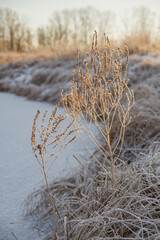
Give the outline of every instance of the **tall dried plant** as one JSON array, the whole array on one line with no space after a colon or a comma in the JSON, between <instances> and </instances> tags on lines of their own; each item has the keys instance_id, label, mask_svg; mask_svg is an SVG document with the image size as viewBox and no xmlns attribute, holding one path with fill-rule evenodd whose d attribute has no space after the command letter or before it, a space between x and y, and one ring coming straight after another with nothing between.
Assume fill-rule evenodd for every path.
<instances>
[{"instance_id":1,"label":"tall dried plant","mask_svg":"<svg viewBox=\"0 0 160 240\"><path fill-rule=\"evenodd\" d=\"M104 34L105 42L105 47L102 53L98 50L97 39L97 31L93 36L91 53L84 62L84 70L78 66L78 59L77 57L76 78L75 77L75 72L73 72L72 81L69 94L62 95L63 106L67 114L69 113L74 121L75 129L77 125L81 127L91 140L98 148L100 152L109 164L111 168L111 171L104 166L102 164L96 156L95 156L84 142L80 135L78 134L80 138L92 156L104 170L112 183L112 190L114 193L115 179L115 166L120 155L124 138L125 130L131 119L130 115L130 111L134 103L134 94L132 90L130 90L128 86L127 73L129 57L129 52L127 47L125 47L126 58L126 62L123 67L122 58L122 52L119 48L116 51L112 49L109 39ZM112 141L111 136L111 131L116 120L120 126L119 128L118 139ZM98 141L96 136L89 126L92 121L97 127L101 136L103 144Z\"/></svg>"},{"instance_id":2,"label":"tall dried plant","mask_svg":"<svg viewBox=\"0 0 160 240\"><path fill-rule=\"evenodd\" d=\"M33 125L32 129L31 144L33 152L41 168L41 170L45 178L45 182L49 196L50 202L52 207L55 229L56 231L58 228L58 219L62 221L60 222L63 224L60 212L58 210L55 203L54 196L50 193L50 189L48 181L48 173L51 167L60 154L71 142L75 140L76 136L74 133L79 130L72 127L73 121L73 119L63 130L62 123L67 119L68 115L63 116L62 114L57 115L57 111L59 104L57 104L47 122L47 111L43 114L41 126L39 129L38 124L38 120L40 113L39 109L36 115L35 116Z\"/></svg>"},{"instance_id":3,"label":"tall dried plant","mask_svg":"<svg viewBox=\"0 0 160 240\"><path fill-rule=\"evenodd\" d=\"M51 167L60 154L76 137L78 135L80 139L85 146L87 150L100 166L105 174L107 180L109 179L111 183L111 187L113 198L114 194L116 181L116 174L115 167L119 159L122 148L124 138L125 130L131 119L130 115L130 111L134 103L134 92L128 88L127 72L129 57L128 47L125 48L126 56L126 61L123 68L122 57L122 52L119 48L115 51L112 49L108 38L104 35L105 41L105 47L102 53L98 50L97 39L97 32L94 33L92 44L91 53L84 62L84 70L78 66L79 58L77 55L76 77L73 71L72 82L70 86L70 93L62 94L61 101L57 105L53 111L47 123L47 111L43 114L41 128L36 127L40 113L38 109L33 124L31 142L33 152L39 163L44 176L47 189L53 212L55 231L57 232L59 227L58 220L65 227L62 220L61 214L56 206L55 199L60 202L50 191L48 180L48 172ZM106 164L99 159L91 150L82 138L79 129L81 129L98 149L105 160ZM111 131L115 123L119 124L119 128L118 138L113 140L111 136ZM62 102L66 115L62 115L56 116L58 107ZM102 140L100 141L97 137L90 124L94 123L98 130ZM64 130L61 125L68 117L71 121ZM84 164L82 164L84 168L86 168ZM54 192L52 188L52 193Z\"/></svg>"},{"instance_id":4,"label":"tall dried plant","mask_svg":"<svg viewBox=\"0 0 160 240\"><path fill-rule=\"evenodd\" d=\"M123 165L115 166L123 161L119 158L123 157L121 153L126 128L130 121L130 111L134 103L134 93L128 88L127 72L129 55L127 47L125 48L126 56L125 64L123 55L120 49L116 51L112 50L109 40L105 36L105 49L101 54L98 50L97 41L97 32L94 33L91 54L91 58L84 61L84 70L78 66L78 60L76 69L77 79L73 73L73 81L71 85L69 94L62 95L62 102L67 116L60 115L56 118L57 105L47 123L47 112L43 115L41 128L37 128L40 111L35 116L32 133L32 149L41 167L45 178L47 189L41 189L34 193L29 200L39 198L34 207L30 209L30 213L38 210L44 206L49 209L50 205L46 204L49 200L46 193L48 191L53 211L55 224L55 229L51 229L52 233L45 239L72 239L76 240L91 239L159 239L160 233L160 219L159 208L160 204L159 183L160 178L159 171L159 165L160 147L159 142L150 146L145 153L139 155L139 160L126 167ZM76 138L77 134L95 160L86 165L80 162L82 166L79 170L70 176L65 177L59 180L55 180L50 189L47 178L48 171L63 149ZM82 140L79 129L83 130L98 149L103 159L98 156L89 149L89 144ZM100 141L92 128L91 122L98 128L102 141ZM61 123L70 117L70 124L63 130ZM136 124L129 130L135 133ZM135 123L141 119L136 116ZM129 136L134 142L135 136ZM39 218L44 217L42 212ZM64 216L64 222L62 222L62 216ZM146 138L141 136L142 141ZM112 135L117 131L116 136ZM75 156L78 162L80 160ZM50 219L49 215L46 219Z\"/></svg>"}]
</instances>

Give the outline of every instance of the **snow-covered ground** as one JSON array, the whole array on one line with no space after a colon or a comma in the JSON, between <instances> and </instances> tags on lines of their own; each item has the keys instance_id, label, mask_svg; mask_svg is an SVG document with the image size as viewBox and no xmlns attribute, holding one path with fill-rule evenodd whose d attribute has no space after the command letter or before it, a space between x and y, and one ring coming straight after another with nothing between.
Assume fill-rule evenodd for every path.
<instances>
[{"instance_id":1,"label":"snow-covered ground","mask_svg":"<svg viewBox=\"0 0 160 240\"><path fill-rule=\"evenodd\" d=\"M29 99L44 101L55 103L60 99L62 89L68 91L72 77L72 73L75 68L76 60L74 59L58 60L53 59L49 60L40 60L42 61L35 60L25 63L16 62L2 65L0 67L0 91L15 93L17 95L25 96ZM160 91L160 57L151 53L144 55L131 55L129 59L128 78L130 79L131 85L139 83L146 83L156 88ZM80 59L80 66L83 66L83 61L84 60Z\"/></svg>"},{"instance_id":2,"label":"snow-covered ground","mask_svg":"<svg viewBox=\"0 0 160 240\"><path fill-rule=\"evenodd\" d=\"M37 239L32 235L37 230L29 231L26 224L32 225L33 223L26 222L23 218L23 208L22 206L24 201L31 192L44 184L44 179L37 161L33 155L30 142L32 126L34 117L39 108L43 114L47 110L51 113L54 107L54 106L48 103L29 101L25 97L20 97L7 93L0 93L0 240L6 240L15 239L11 233L12 231L20 240ZM50 169L49 176L50 179L56 178L64 174L68 170L71 172L78 164L73 157L73 153L77 156L83 154L84 147L79 140L75 140L72 145L71 143L55 162L53 167ZM64 113L63 109L59 109L60 113ZM16 223L18 222L21 222L25 224ZM16 224L11 224L12 221ZM31 235L33 237L29 238L30 234Z\"/></svg>"},{"instance_id":3,"label":"snow-covered ground","mask_svg":"<svg viewBox=\"0 0 160 240\"><path fill-rule=\"evenodd\" d=\"M18 62L12 63L7 64L0 66L0 91L6 91L14 93L18 95L27 96L27 98L36 100L52 102L57 103L57 101L60 97L62 88L65 89L69 89L69 85L68 82L71 81L72 76L72 72L75 67L75 60L47 60L39 61L33 60L29 62L24 64Z\"/></svg>"}]
</instances>

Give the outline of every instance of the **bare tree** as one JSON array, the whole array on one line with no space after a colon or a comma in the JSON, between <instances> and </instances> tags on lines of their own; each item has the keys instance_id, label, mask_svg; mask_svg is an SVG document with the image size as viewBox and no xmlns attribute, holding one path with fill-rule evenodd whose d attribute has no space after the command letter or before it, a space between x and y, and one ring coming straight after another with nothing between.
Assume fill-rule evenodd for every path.
<instances>
[{"instance_id":1,"label":"bare tree","mask_svg":"<svg viewBox=\"0 0 160 240\"><path fill-rule=\"evenodd\" d=\"M39 46L46 46L47 42L46 41L47 36L46 35L44 27L38 27L37 31L37 35L38 41Z\"/></svg>"},{"instance_id":2,"label":"bare tree","mask_svg":"<svg viewBox=\"0 0 160 240\"><path fill-rule=\"evenodd\" d=\"M0 9L0 51L4 51L5 49L5 44L6 46L5 39L5 24L4 13L2 9Z\"/></svg>"},{"instance_id":3,"label":"bare tree","mask_svg":"<svg viewBox=\"0 0 160 240\"><path fill-rule=\"evenodd\" d=\"M32 37L31 30L28 28L26 19L20 19L17 13L14 11L8 8L2 9L1 7L0 10L0 50L3 51L9 50L12 51L25 51L29 48L28 44L32 45ZM30 39L30 41L28 41L28 36Z\"/></svg>"},{"instance_id":4,"label":"bare tree","mask_svg":"<svg viewBox=\"0 0 160 240\"><path fill-rule=\"evenodd\" d=\"M79 10L78 14L79 16L80 24L79 29L80 27L80 32L81 40L80 38L81 43L85 45L85 47L88 43L89 37L93 31L94 27L93 28L94 24L93 22L92 11L93 9L89 7L88 8L84 8Z\"/></svg>"},{"instance_id":5,"label":"bare tree","mask_svg":"<svg viewBox=\"0 0 160 240\"><path fill-rule=\"evenodd\" d=\"M18 32L19 24L19 19L18 14L14 11L8 8L5 9L6 20L6 24L9 36L9 50L13 51L14 49L15 51L15 37L17 30Z\"/></svg>"},{"instance_id":6,"label":"bare tree","mask_svg":"<svg viewBox=\"0 0 160 240\"><path fill-rule=\"evenodd\" d=\"M153 36L153 33L155 29L155 24L154 20L155 16L147 7L142 7L144 6L138 8L134 8L129 14L125 14L122 20L122 21L124 28L125 36L129 37L133 37L143 44L147 44L151 42L151 36Z\"/></svg>"},{"instance_id":7,"label":"bare tree","mask_svg":"<svg viewBox=\"0 0 160 240\"><path fill-rule=\"evenodd\" d=\"M115 25L115 14L110 11L106 10L106 11L100 13L100 18L98 18L98 27L99 37L101 44L104 40L104 32L107 36L111 36L113 33L113 29L116 30L112 27Z\"/></svg>"},{"instance_id":8,"label":"bare tree","mask_svg":"<svg viewBox=\"0 0 160 240\"><path fill-rule=\"evenodd\" d=\"M31 32L30 28L27 27L25 37L26 46L26 50L29 51L33 48L33 34Z\"/></svg>"}]
</instances>

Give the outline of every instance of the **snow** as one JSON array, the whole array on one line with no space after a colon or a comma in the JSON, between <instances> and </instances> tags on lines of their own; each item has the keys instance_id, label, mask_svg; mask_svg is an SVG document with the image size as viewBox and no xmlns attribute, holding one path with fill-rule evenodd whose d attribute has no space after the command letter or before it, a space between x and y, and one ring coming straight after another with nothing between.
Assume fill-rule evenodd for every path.
<instances>
[{"instance_id":1,"label":"snow","mask_svg":"<svg viewBox=\"0 0 160 240\"><path fill-rule=\"evenodd\" d=\"M69 90L72 77L72 73L75 68L76 59L63 59L59 60L53 59L48 60L43 60L41 61L33 60L24 64L16 62L2 65L0 67L0 91L5 91L17 94L18 95L25 96L29 99L35 100L46 101L53 103L56 103L60 98L62 89L67 92ZM138 55L134 54L130 55L129 61L128 76L132 83L143 82L148 80L149 84L159 86L159 74L160 57L151 53L144 55ZM84 59L80 59L80 66L84 69L83 60ZM152 84L151 78L154 79L154 83ZM123 64L124 64L126 59L124 57ZM160 92L160 87L158 87L158 88Z\"/></svg>"},{"instance_id":2,"label":"snow","mask_svg":"<svg viewBox=\"0 0 160 240\"><path fill-rule=\"evenodd\" d=\"M16 235L18 239L26 240L31 239L36 239L36 236L29 238L31 233L33 232L28 230L27 224L31 225L33 223L25 223L23 217L23 208L22 206L24 201L31 192L45 183L37 161L33 155L30 142L31 136L31 132L34 116L39 108L43 114L47 110L51 113L54 106L48 103L29 101L23 97L19 97L8 93L0 93L0 167L0 239L15 239L11 233L12 232ZM72 144L68 145L66 149L55 162L49 173L49 180L62 176L65 173L67 169L72 172L74 168L78 166L78 164L72 156L74 154L77 156L83 154L84 148L82 144L78 139ZM11 224L11 222L21 222L24 224ZM63 110L61 107L60 111L63 115ZM87 158L86 152L85 157Z\"/></svg>"},{"instance_id":3,"label":"snow","mask_svg":"<svg viewBox=\"0 0 160 240\"><path fill-rule=\"evenodd\" d=\"M44 101L52 102L56 103L60 96L62 88L68 90L70 85L68 82L71 82L72 76L72 72L75 67L74 59L60 60L54 60L49 60L39 61L33 60L24 64L17 62L6 64L0 66L0 91L6 91L14 93L18 95L26 96L30 99L34 99ZM52 91L44 91L48 89Z\"/></svg>"}]
</instances>

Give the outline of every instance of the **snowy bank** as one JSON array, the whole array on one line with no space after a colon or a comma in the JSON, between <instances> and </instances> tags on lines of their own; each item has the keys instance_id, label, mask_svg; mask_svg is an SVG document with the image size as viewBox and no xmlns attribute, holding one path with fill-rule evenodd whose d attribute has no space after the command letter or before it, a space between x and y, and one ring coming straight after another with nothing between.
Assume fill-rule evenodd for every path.
<instances>
[{"instance_id":1,"label":"snowy bank","mask_svg":"<svg viewBox=\"0 0 160 240\"><path fill-rule=\"evenodd\" d=\"M15 93L17 95L25 96L30 99L41 101L45 101L53 103L57 103L60 98L61 94L61 90L68 91L71 82L72 76L72 72L75 68L75 59L62 60L57 60L42 60L41 61L35 60L25 63L18 62L6 64L0 66L0 91ZM147 55L131 55L129 61L128 77L131 85L140 84L146 84L155 89L160 93L160 57L156 56L152 54ZM80 61L80 65L82 65L82 58Z\"/></svg>"}]
</instances>

